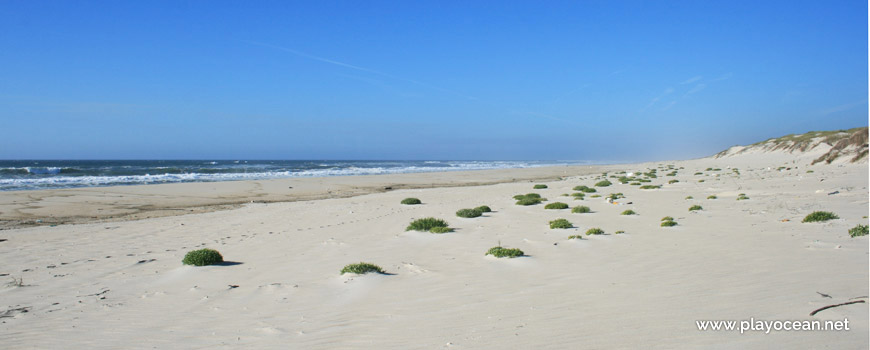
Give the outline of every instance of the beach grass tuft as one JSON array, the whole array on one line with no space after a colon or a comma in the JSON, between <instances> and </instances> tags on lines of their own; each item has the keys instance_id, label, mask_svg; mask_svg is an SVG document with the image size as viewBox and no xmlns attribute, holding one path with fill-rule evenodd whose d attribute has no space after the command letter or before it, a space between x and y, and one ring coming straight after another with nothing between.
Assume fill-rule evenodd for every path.
<instances>
[{"instance_id":1,"label":"beach grass tuft","mask_svg":"<svg viewBox=\"0 0 870 350\"><path fill-rule=\"evenodd\" d=\"M503 257L511 258L520 257L524 255L523 251L517 248L505 248L500 246L496 246L489 249L485 255L491 255L497 258L505 258Z\"/></svg>"},{"instance_id":2,"label":"beach grass tuft","mask_svg":"<svg viewBox=\"0 0 870 350\"><path fill-rule=\"evenodd\" d=\"M866 225L858 224L858 225L848 231L849 234L852 238L857 237L864 236L868 235L868 225Z\"/></svg>"},{"instance_id":3,"label":"beach grass tuft","mask_svg":"<svg viewBox=\"0 0 870 350\"><path fill-rule=\"evenodd\" d=\"M598 187L607 187L612 185L613 184L609 181L607 180L603 180L598 182L593 186Z\"/></svg>"},{"instance_id":4,"label":"beach grass tuft","mask_svg":"<svg viewBox=\"0 0 870 350\"><path fill-rule=\"evenodd\" d=\"M439 226L437 227L433 227L430 229L429 230L430 233L440 234L452 232L454 230L448 227L443 227Z\"/></svg>"},{"instance_id":5,"label":"beach grass tuft","mask_svg":"<svg viewBox=\"0 0 870 350\"><path fill-rule=\"evenodd\" d=\"M349 273L360 274L372 273L385 274L384 270L380 267L376 265L363 262L352 264L347 265L341 270L341 274Z\"/></svg>"},{"instance_id":6,"label":"beach grass tuft","mask_svg":"<svg viewBox=\"0 0 870 350\"><path fill-rule=\"evenodd\" d=\"M533 186L533 189L546 189L549 187L545 184L537 184Z\"/></svg>"},{"instance_id":7,"label":"beach grass tuft","mask_svg":"<svg viewBox=\"0 0 870 350\"><path fill-rule=\"evenodd\" d=\"M660 226L663 227L670 227L678 225L676 224L678 223L672 220L664 220L666 221L662 221Z\"/></svg>"},{"instance_id":8,"label":"beach grass tuft","mask_svg":"<svg viewBox=\"0 0 870 350\"><path fill-rule=\"evenodd\" d=\"M822 222L840 218L837 215L831 212L821 211L815 211L805 217L802 221L803 223L814 222Z\"/></svg>"},{"instance_id":9,"label":"beach grass tuft","mask_svg":"<svg viewBox=\"0 0 870 350\"><path fill-rule=\"evenodd\" d=\"M572 208L572 213L590 213L591 211L591 209L589 207L585 206L579 206Z\"/></svg>"},{"instance_id":10,"label":"beach grass tuft","mask_svg":"<svg viewBox=\"0 0 870 350\"><path fill-rule=\"evenodd\" d=\"M707 197L707 199L712 200L714 200L718 198L716 195L711 195Z\"/></svg>"},{"instance_id":11,"label":"beach grass tuft","mask_svg":"<svg viewBox=\"0 0 870 350\"><path fill-rule=\"evenodd\" d=\"M456 212L457 217L469 218L473 218L482 216L482 212L477 210L478 209L461 209Z\"/></svg>"},{"instance_id":12,"label":"beach grass tuft","mask_svg":"<svg viewBox=\"0 0 870 350\"><path fill-rule=\"evenodd\" d=\"M644 185L639 188L641 189L659 189L662 187L659 185Z\"/></svg>"},{"instance_id":13,"label":"beach grass tuft","mask_svg":"<svg viewBox=\"0 0 870 350\"><path fill-rule=\"evenodd\" d=\"M582 235L572 235L568 237L569 240L574 239L582 240L583 239Z\"/></svg>"},{"instance_id":14,"label":"beach grass tuft","mask_svg":"<svg viewBox=\"0 0 870 350\"><path fill-rule=\"evenodd\" d=\"M601 235L605 233L602 229L598 228L591 228L586 231L586 235Z\"/></svg>"},{"instance_id":15,"label":"beach grass tuft","mask_svg":"<svg viewBox=\"0 0 870 350\"><path fill-rule=\"evenodd\" d=\"M216 250L207 248L203 249L195 250L191 251L186 254L182 261L184 265L204 266L218 264L224 262L222 255Z\"/></svg>"},{"instance_id":16,"label":"beach grass tuft","mask_svg":"<svg viewBox=\"0 0 870 350\"><path fill-rule=\"evenodd\" d=\"M621 215L636 215L638 214L634 211L630 209L629 209L622 212Z\"/></svg>"},{"instance_id":17,"label":"beach grass tuft","mask_svg":"<svg viewBox=\"0 0 870 350\"><path fill-rule=\"evenodd\" d=\"M546 204L544 208L547 209L565 209L569 208L568 204L560 202L554 202L552 203Z\"/></svg>"},{"instance_id":18,"label":"beach grass tuft","mask_svg":"<svg viewBox=\"0 0 870 350\"><path fill-rule=\"evenodd\" d=\"M674 219L673 217L667 216L665 217L664 217L659 221L673 221Z\"/></svg>"},{"instance_id":19,"label":"beach grass tuft","mask_svg":"<svg viewBox=\"0 0 870 350\"><path fill-rule=\"evenodd\" d=\"M692 211L703 210L703 207L699 205L693 205L687 210Z\"/></svg>"},{"instance_id":20,"label":"beach grass tuft","mask_svg":"<svg viewBox=\"0 0 870 350\"><path fill-rule=\"evenodd\" d=\"M416 198L406 198L401 201L401 204L408 205L417 205L422 203L420 199Z\"/></svg>"},{"instance_id":21,"label":"beach grass tuft","mask_svg":"<svg viewBox=\"0 0 870 350\"><path fill-rule=\"evenodd\" d=\"M567 220L565 219L561 218L559 219L553 220L549 222L549 227L552 229L568 229L573 227L573 224Z\"/></svg>"},{"instance_id":22,"label":"beach grass tuft","mask_svg":"<svg viewBox=\"0 0 870 350\"><path fill-rule=\"evenodd\" d=\"M740 193L736 199L736 200L740 201L741 200L747 200L750 198L744 193Z\"/></svg>"},{"instance_id":23,"label":"beach grass tuft","mask_svg":"<svg viewBox=\"0 0 870 350\"><path fill-rule=\"evenodd\" d=\"M491 208L489 206L484 205L474 208L476 210L481 212L482 213L492 212Z\"/></svg>"},{"instance_id":24,"label":"beach grass tuft","mask_svg":"<svg viewBox=\"0 0 870 350\"><path fill-rule=\"evenodd\" d=\"M432 217L413 220L406 229L407 232L412 230L416 231L425 232L429 231L435 227L445 227L445 228L449 226L447 222L443 220Z\"/></svg>"}]
</instances>

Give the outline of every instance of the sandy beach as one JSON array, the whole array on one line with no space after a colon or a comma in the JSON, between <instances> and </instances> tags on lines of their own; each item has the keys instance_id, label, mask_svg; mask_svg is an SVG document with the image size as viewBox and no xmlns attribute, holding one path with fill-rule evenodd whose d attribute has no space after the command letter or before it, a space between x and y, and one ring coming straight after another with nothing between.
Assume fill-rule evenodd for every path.
<instances>
[{"instance_id":1,"label":"sandy beach","mask_svg":"<svg viewBox=\"0 0 870 350\"><path fill-rule=\"evenodd\" d=\"M868 303L857 303L831 308L810 316L810 312L827 305L868 300L868 237L850 238L847 230L868 221L867 162L808 165L810 157L741 155L732 157L622 165L137 186L0 193L0 210L7 229L0 231L0 272L8 282L0 290L0 339L5 349L151 348L166 349L234 348L363 349L568 349L704 348L717 349L819 348L862 349L868 348ZM751 320L848 321L849 331L699 331L697 321L745 321ZM205 247L219 250L227 262L216 266L197 267L181 265L185 252ZM404 230L412 220L425 217L444 218L455 231L443 234ZM380 265L388 274L340 274L341 267L358 261ZM618 182L615 177L652 171L658 175L642 185L661 185L657 190ZM521 249L526 256L500 260L484 253L498 245ZM831 211L840 218L822 223L801 223L805 215L818 210ZM493 211L476 218L457 218L456 210L488 204ZM535 192L548 199L539 205L517 206L514 195ZM544 209L545 204L556 202L591 208L589 213ZM580 184L597 189L580 200L568 195ZM571 221L572 229L550 229L547 222L561 217ZM400 205L406 197L420 198L422 205ZM677 226L661 227L664 216L672 216ZM611 204L604 198L613 192L625 195ZM602 228L604 235L584 235L593 227ZM605 178L612 186L593 187ZM547 189L533 189L533 184L547 184ZM629 208L638 215L620 215Z\"/></svg>"}]
</instances>

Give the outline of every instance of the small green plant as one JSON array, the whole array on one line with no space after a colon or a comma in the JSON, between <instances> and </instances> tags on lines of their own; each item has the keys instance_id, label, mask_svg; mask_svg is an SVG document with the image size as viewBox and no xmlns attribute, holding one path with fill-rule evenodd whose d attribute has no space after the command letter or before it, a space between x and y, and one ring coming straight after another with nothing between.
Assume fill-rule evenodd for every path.
<instances>
[{"instance_id":1,"label":"small green plant","mask_svg":"<svg viewBox=\"0 0 870 350\"><path fill-rule=\"evenodd\" d=\"M664 217L659 221L673 221L674 219L673 217L667 216L665 217Z\"/></svg>"},{"instance_id":2,"label":"small green plant","mask_svg":"<svg viewBox=\"0 0 870 350\"><path fill-rule=\"evenodd\" d=\"M461 209L456 212L457 216L465 218L473 218L478 217L482 215L482 212L475 209Z\"/></svg>"},{"instance_id":3,"label":"small green plant","mask_svg":"<svg viewBox=\"0 0 870 350\"><path fill-rule=\"evenodd\" d=\"M589 207L585 206L579 206L572 208L572 213L587 213L591 212L591 209Z\"/></svg>"},{"instance_id":4,"label":"small green plant","mask_svg":"<svg viewBox=\"0 0 870 350\"><path fill-rule=\"evenodd\" d=\"M698 180L698 183L702 183L706 181L703 179L700 180Z\"/></svg>"},{"instance_id":5,"label":"small green plant","mask_svg":"<svg viewBox=\"0 0 870 350\"><path fill-rule=\"evenodd\" d=\"M622 212L621 215L636 215L638 214L634 211L630 209L629 209Z\"/></svg>"},{"instance_id":6,"label":"small green plant","mask_svg":"<svg viewBox=\"0 0 870 350\"><path fill-rule=\"evenodd\" d=\"M668 180L668 184L672 184L677 183L680 181L675 179L674 179L669 181Z\"/></svg>"},{"instance_id":7,"label":"small green plant","mask_svg":"<svg viewBox=\"0 0 870 350\"><path fill-rule=\"evenodd\" d=\"M582 186L577 186L573 188L574 191L578 191L586 193L593 193L597 191L596 189L588 187L584 185L580 185Z\"/></svg>"},{"instance_id":8,"label":"small green plant","mask_svg":"<svg viewBox=\"0 0 870 350\"><path fill-rule=\"evenodd\" d=\"M546 189L549 187L545 184L537 184L533 186L533 189Z\"/></svg>"},{"instance_id":9,"label":"small green plant","mask_svg":"<svg viewBox=\"0 0 870 350\"><path fill-rule=\"evenodd\" d=\"M811 170L807 170L806 173L812 173L815 171Z\"/></svg>"},{"instance_id":10,"label":"small green plant","mask_svg":"<svg viewBox=\"0 0 870 350\"><path fill-rule=\"evenodd\" d=\"M707 197L707 199L712 200L714 200L718 198L716 195L711 195Z\"/></svg>"},{"instance_id":11,"label":"small green plant","mask_svg":"<svg viewBox=\"0 0 870 350\"><path fill-rule=\"evenodd\" d=\"M598 187L607 187L612 185L613 184L609 181L607 180L603 180L598 182L593 186Z\"/></svg>"},{"instance_id":12,"label":"small green plant","mask_svg":"<svg viewBox=\"0 0 870 350\"><path fill-rule=\"evenodd\" d=\"M602 229L598 228L591 228L587 230L585 234L588 236L589 235L600 235L604 234L604 231Z\"/></svg>"},{"instance_id":13,"label":"small green plant","mask_svg":"<svg viewBox=\"0 0 870 350\"><path fill-rule=\"evenodd\" d=\"M491 208L485 205L482 205L484 206L480 206L473 209L479 211L482 213L492 212Z\"/></svg>"},{"instance_id":14,"label":"small green plant","mask_svg":"<svg viewBox=\"0 0 870 350\"><path fill-rule=\"evenodd\" d=\"M580 235L572 235L568 237L569 240L574 239L582 240L584 238Z\"/></svg>"},{"instance_id":15,"label":"small green plant","mask_svg":"<svg viewBox=\"0 0 870 350\"><path fill-rule=\"evenodd\" d=\"M713 168L706 168L705 171L713 171Z\"/></svg>"},{"instance_id":16,"label":"small green plant","mask_svg":"<svg viewBox=\"0 0 870 350\"><path fill-rule=\"evenodd\" d=\"M206 249L195 250L188 252L185 256L182 261L184 265L204 266L218 264L224 261L222 256L217 250L211 249L206 248Z\"/></svg>"},{"instance_id":17,"label":"small green plant","mask_svg":"<svg viewBox=\"0 0 870 350\"><path fill-rule=\"evenodd\" d=\"M626 232L622 230L617 230L619 231L615 231L614 234L623 234Z\"/></svg>"},{"instance_id":18,"label":"small green plant","mask_svg":"<svg viewBox=\"0 0 870 350\"><path fill-rule=\"evenodd\" d=\"M748 197L747 197L745 193L740 193L737 198L736 200L747 200L750 198Z\"/></svg>"},{"instance_id":19,"label":"small green plant","mask_svg":"<svg viewBox=\"0 0 870 350\"><path fill-rule=\"evenodd\" d=\"M839 218L837 215L831 212L821 211L815 211L805 217L802 221L803 223L814 222L822 222Z\"/></svg>"},{"instance_id":20,"label":"small green plant","mask_svg":"<svg viewBox=\"0 0 870 350\"><path fill-rule=\"evenodd\" d=\"M524 252L522 250L515 248L504 248L500 246L495 246L497 247L490 248L485 255L492 255L497 258L505 258L503 257L512 258L524 256Z\"/></svg>"},{"instance_id":21,"label":"small green plant","mask_svg":"<svg viewBox=\"0 0 870 350\"><path fill-rule=\"evenodd\" d=\"M858 225L848 231L849 234L852 238L857 237L864 236L868 235L868 225L866 225L858 224Z\"/></svg>"},{"instance_id":22,"label":"small green plant","mask_svg":"<svg viewBox=\"0 0 870 350\"><path fill-rule=\"evenodd\" d=\"M685 197L685 200L689 200L693 199L693 196L689 196Z\"/></svg>"},{"instance_id":23,"label":"small green plant","mask_svg":"<svg viewBox=\"0 0 870 350\"><path fill-rule=\"evenodd\" d=\"M644 185L639 188L641 189L659 189L662 187L659 185Z\"/></svg>"},{"instance_id":24,"label":"small green plant","mask_svg":"<svg viewBox=\"0 0 870 350\"><path fill-rule=\"evenodd\" d=\"M433 227L428 231L431 233L439 234L448 233L453 231L454 230L448 227L442 227L438 226L440 227Z\"/></svg>"},{"instance_id":25,"label":"small green plant","mask_svg":"<svg viewBox=\"0 0 870 350\"><path fill-rule=\"evenodd\" d=\"M431 217L413 220L406 229L407 232L412 230L416 231L425 232L430 231L434 227L447 227L449 226L447 222L443 220Z\"/></svg>"},{"instance_id":26,"label":"small green plant","mask_svg":"<svg viewBox=\"0 0 870 350\"><path fill-rule=\"evenodd\" d=\"M541 203L541 199L537 198L522 198L515 203L518 205L527 206Z\"/></svg>"},{"instance_id":27,"label":"small green plant","mask_svg":"<svg viewBox=\"0 0 870 350\"><path fill-rule=\"evenodd\" d=\"M401 204L408 205L417 205L423 203L417 198L406 198L401 201Z\"/></svg>"},{"instance_id":28,"label":"small green plant","mask_svg":"<svg viewBox=\"0 0 870 350\"><path fill-rule=\"evenodd\" d=\"M676 226L677 224L677 222L670 220L666 220L668 221L662 221L661 223L661 227L669 227Z\"/></svg>"},{"instance_id":29,"label":"small green plant","mask_svg":"<svg viewBox=\"0 0 870 350\"><path fill-rule=\"evenodd\" d=\"M703 175L703 173L701 172L698 172L694 173L694 175Z\"/></svg>"},{"instance_id":30,"label":"small green plant","mask_svg":"<svg viewBox=\"0 0 870 350\"><path fill-rule=\"evenodd\" d=\"M598 194L594 194L594 195L589 196L592 198L599 198L602 196Z\"/></svg>"},{"instance_id":31,"label":"small green plant","mask_svg":"<svg viewBox=\"0 0 870 350\"><path fill-rule=\"evenodd\" d=\"M516 200L520 200L526 198L534 198L539 199L541 198L540 194L534 193L530 193L526 194L522 194L513 196L514 199Z\"/></svg>"},{"instance_id":32,"label":"small green plant","mask_svg":"<svg viewBox=\"0 0 870 350\"><path fill-rule=\"evenodd\" d=\"M608 198L612 200L616 200L621 198L625 198L624 194L622 193L613 193L609 195L605 198Z\"/></svg>"},{"instance_id":33,"label":"small green plant","mask_svg":"<svg viewBox=\"0 0 870 350\"><path fill-rule=\"evenodd\" d=\"M692 211L703 210L702 206L698 205L694 205L689 208L689 211Z\"/></svg>"},{"instance_id":34,"label":"small green plant","mask_svg":"<svg viewBox=\"0 0 870 350\"><path fill-rule=\"evenodd\" d=\"M632 182L628 185L637 186L641 185L641 183L639 182Z\"/></svg>"},{"instance_id":35,"label":"small green plant","mask_svg":"<svg viewBox=\"0 0 870 350\"><path fill-rule=\"evenodd\" d=\"M553 202L553 203L546 204L544 208L547 209L566 209L570 207L565 203L559 202Z\"/></svg>"},{"instance_id":36,"label":"small green plant","mask_svg":"<svg viewBox=\"0 0 870 350\"><path fill-rule=\"evenodd\" d=\"M385 274L382 268L376 265L368 263L361 262L359 263L346 265L341 271L341 274L349 273L360 274L372 273Z\"/></svg>"},{"instance_id":37,"label":"small green plant","mask_svg":"<svg viewBox=\"0 0 870 350\"><path fill-rule=\"evenodd\" d=\"M573 224L568 221L568 220L560 218L549 222L549 227L552 229L565 229L572 228Z\"/></svg>"}]
</instances>

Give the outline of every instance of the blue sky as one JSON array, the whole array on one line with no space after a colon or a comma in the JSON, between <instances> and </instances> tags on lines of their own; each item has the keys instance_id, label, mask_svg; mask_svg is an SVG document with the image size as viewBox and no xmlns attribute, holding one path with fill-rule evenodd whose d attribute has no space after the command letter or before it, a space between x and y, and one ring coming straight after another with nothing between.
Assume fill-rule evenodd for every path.
<instances>
[{"instance_id":1,"label":"blue sky","mask_svg":"<svg viewBox=\"0 0 870 350\"><path fill-rule=\"evenodd\" d=\"M707 156L735 144L746 144L785 134L866 126L868 122L867 2L863 1L579 1L564 2L452 1L20 1L0 1L0 159L535 159L622 161L681 159Z\"/></svg>"}]
</instances>

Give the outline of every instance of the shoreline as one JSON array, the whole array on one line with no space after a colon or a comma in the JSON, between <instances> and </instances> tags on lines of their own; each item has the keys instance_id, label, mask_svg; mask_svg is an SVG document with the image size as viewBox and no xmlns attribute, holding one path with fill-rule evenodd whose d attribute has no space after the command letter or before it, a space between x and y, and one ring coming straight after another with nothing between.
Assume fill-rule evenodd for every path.
<instances>
[{"instance_id":1,"label":"shoreline","mask_svg":"<svg viewBox=\"0 0 870 350\"><path fill-rule=\"evenodd\" d=\"M597 165L575 165L457 171L315 177L254 180L177 183L145 185L90 187L0 192L0 231L27 227L126 221L218 211L238 208L247 203L276 203L352 197L401 189L417 189L476 186L528 181L548 181L570 176L590 174L614 168L626 168L659 162Z\"/></svg>"}]
</instances>

